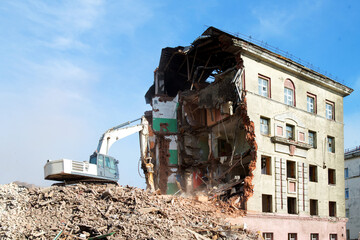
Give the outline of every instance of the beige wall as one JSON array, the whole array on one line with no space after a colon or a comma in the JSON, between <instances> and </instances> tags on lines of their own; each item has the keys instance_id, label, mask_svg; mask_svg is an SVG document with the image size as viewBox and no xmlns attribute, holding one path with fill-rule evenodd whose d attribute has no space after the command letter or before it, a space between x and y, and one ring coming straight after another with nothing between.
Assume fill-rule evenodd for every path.
<instances>
[{"instance_id":1,"label":"beige wall","mask_svg":"<svg viewBox=\"0 0 360 240\"><path fill-rule=\"evenodd\" d=\"M258 145L258 157L257 166L253 183L255 185L253 197L248 200L248 211L261 211L262 204L261 197L262 194L271 194L273 197L273 210L279 212L285 213L286 209L276 209L275 200L275 158L278 157L287 160L291 160L309 165L318 165L318 183L308 182L305 186L305 191L307 194L306 204L307 208L305 212L300 212L300 214L309 215L308 203L308 199L318 199L319 216L329 216L328 201L335 201L337 204L337 217L345 217L344 180L343 122L343 99L341 95L330 91L313 83L305 76L285 70L270 64L264 61L258 61L248 55L242 56L244 61L245 71L245 82L247 93L248 114L250 118L255 124L256 138ZM270 138L275 135L275 125L279 123L282 124L288 123L295 124L295 131L297 135L297 129L301 129L306 133L305 140L308 141L307 131L310 130L317 132L317 148L312 148L308 150L303 150L305 157L295 156L291 156L285 153L275 151L275 147ZM296 107L288 106L284 104L284 82L287 78L291 79L295 86ZM271 99L258 95L258 74L266 76L271 79ZM272 157L272 175L262 175L261 170L260 159L261 155L267 155ZM317 95L317 114L307 113L307 92ZM335 121L326 119L325 116L325 100L329 100L335 103ZM260 115L270 119L270 136L265 136L260 133ZM327 136L331 136L335 138L335 153L328 153L326 146L326 140ZM336 185L332 186L328 185L328 168L336 169ZM280 115L286 116L281 120L275 119ZM308 178L308 171L305 175L306 181ZM327 168L322 168L324 161Z\"/></svg>"}]
</instances>

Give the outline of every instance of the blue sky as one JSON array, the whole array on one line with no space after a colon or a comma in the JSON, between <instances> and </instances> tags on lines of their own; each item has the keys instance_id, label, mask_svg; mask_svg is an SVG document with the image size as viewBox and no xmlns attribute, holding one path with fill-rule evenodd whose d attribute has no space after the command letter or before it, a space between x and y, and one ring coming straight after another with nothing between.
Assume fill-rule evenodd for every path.
<instances>
[{"instance_id":1,"label":"blue sky","mask_svg":"<svg viewBox=\"0 0 360 240\"><path fill-rule=\"evenodd\" d=\"M50 1L15 0L0 2L0 105L2 114L0 120L0 149L2 154L0 176L0 185L17 180L42 185L49 185L43 179L43 166L47 159L68 158L85 162L97 146L99 137L107 129L120 123L137 118L151 107L144 102L144 94L153 81L153 71L158 66L161 49L168 46L188 45L210 25L232 33L240 33L268 43L307 61L339 78L341 82L354 89L353 94L344 100L345 135L345 148L360 145L360 128L358 122L360 118L360 68L359 57L360 1L246 1L217 1L213 0L173 1L123 0L115 1L88 0ZM120 160L120 184L144 187L144 181L138 174L139 145L137 134L113 144L110 154Z\"/></svg>"}]
</instances>

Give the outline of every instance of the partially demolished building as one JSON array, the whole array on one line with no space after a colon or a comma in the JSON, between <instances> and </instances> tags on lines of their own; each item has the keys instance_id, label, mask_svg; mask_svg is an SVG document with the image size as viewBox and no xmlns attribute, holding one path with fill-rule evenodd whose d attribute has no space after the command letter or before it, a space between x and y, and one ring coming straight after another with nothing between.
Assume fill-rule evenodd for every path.
<instances>
[{"instance_id":1,"label":"partially demolished building","mask_svg":"<svg viewBox=\"0 0 360 240\"><path fill-rule=\"evenodd\" d=\"M159 65L154 74L154 83L145 95L146 102L152 106L152 110L145 114L151 124L150 135L150 146L154 167L154 177L155 185L162 193L173 194L179 191L190 193L205 191L212 196L231 202L233 207L245 209L247 213L243 220L250 229L261 230L265 239L345 239L345 220L343 128L343 98L351 93L351 89L300 64L252 43L214 28L210 27L188 47L163 48Z\"/></svg>"}]
</instances>

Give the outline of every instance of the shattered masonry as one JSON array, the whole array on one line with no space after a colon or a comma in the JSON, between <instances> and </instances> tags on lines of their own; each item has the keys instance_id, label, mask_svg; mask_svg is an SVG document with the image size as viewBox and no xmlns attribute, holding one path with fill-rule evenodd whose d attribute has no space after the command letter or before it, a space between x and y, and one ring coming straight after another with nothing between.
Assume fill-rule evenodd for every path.
<instances>
[{"instance_id":1,"label":"shattered masonry","mask_svg":"<svg viewBox=\"0 0 360 240\"><path fill-rule=\"evenodd\" d=\"M146 100L152 107L152 112L145 113L151 125L154 137L150 139L152 157L155 167L155 185L164 194L173 194L180 191L192 194L196 192L205 190L209 192L223 200L233 200L245 210L247 200L252 196L253 192L252 180L254 176L253 172L256 167L257 145L255 138L254 124L247 114L246 93L243 89L245 84L243 61L241 57L241 48L234 45L231 37L213 32L210 28L204 34L187 47L166 48L162 50L160 63L154 74L154 83L149 89L145 96Z\"/></svg>"}]
</instances>

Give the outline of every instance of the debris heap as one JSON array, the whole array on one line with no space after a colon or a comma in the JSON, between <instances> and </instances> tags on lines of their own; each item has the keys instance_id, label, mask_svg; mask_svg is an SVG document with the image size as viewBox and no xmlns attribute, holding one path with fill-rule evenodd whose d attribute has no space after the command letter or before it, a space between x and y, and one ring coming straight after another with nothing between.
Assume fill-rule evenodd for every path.
<instances>
[{"instance_id":1,"label":"debris heap","mask_svg":"<svg viewBox=\"0 0 360 240\"><path fill-rule=\"evenodd\" d=\"M54 186L46 188L28 188L19 186L15 184L0 185L0 239L258 239L254 234L246 232L238 227L232 226L220 220L226 216L223 209L213 202L208 201L200 202L193 199L170 196L163 196L155 195L141 189L126 186L81 184L66 186Z\"/></svg>"}]
</instances>

